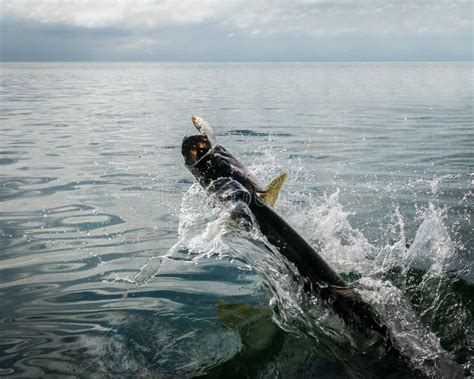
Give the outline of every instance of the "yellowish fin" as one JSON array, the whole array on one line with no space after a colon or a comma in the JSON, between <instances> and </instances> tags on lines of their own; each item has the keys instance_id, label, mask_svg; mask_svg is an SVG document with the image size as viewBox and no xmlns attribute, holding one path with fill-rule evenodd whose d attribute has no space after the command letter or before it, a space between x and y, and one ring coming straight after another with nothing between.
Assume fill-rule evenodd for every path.
<instances>
[{"instance_id":1,"label":"yellowish fin","mask_svg":"<svg viewBox=\"0 0 474 379\"><path fill-rule=\"evenodd\" d=\"M285 172L273 180L268 186L268 187L267 191L260 194L260 196L264 202L268 205L272 207L274 206L278 198L281 189L288 175L289 174Z\"/></svg>"},{"instance_id":2,"label":"yellowish fin","mask_svg":"<svg viewBox=\"0 0 474 379\"><path fill-rule=\"evenodd\" d=\"M336 294L343 297L354 297L354 289L351 287L344 288L342 287L340 288L336 288L334 289Z\"/></svg>"},{"instance_id":3,"label":"yellowish fin","mask_svg":"<svg viewBox=\"0 0 474 379\"><path fill-rule=\"evenodd\" d=\"M246 304L238 304L219 302L217 304L217 313L218 317L227 327L234 328L240 328L248 326L264 319L271 319L272 313L272 309L269 307L252 307Z\"/></svg>"}]
</instances>

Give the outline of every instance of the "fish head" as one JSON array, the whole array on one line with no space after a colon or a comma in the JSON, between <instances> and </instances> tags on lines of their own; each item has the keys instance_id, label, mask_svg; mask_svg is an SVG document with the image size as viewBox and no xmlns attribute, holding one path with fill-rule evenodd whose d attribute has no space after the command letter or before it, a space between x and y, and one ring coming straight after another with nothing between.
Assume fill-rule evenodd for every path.
<instances>
[{"instance_id":1,"label":"fish head","mask_svg":"<svg viewBox=\"0 0 474 379\"><path fill-rule=\"evenodd\" d=\"M181 150L185 161L185 165L202 184L207 184L218 178L231 176L232 172L232 168L229 160L214 148L206 135L193 135L184 137Z\"/></svg>"},{"instance_id":2,"label":"fish head","mask_svg":"<svg viewBox=\"0 0 474 379\"><path fill-rule=\"evenodd\" d=\"M212 148L207 136L203 135L193 135L184 137L182 143L182 154L185 159L185 166L194 166L207 155L211 153Z\"/></svg>"}]
</instances>

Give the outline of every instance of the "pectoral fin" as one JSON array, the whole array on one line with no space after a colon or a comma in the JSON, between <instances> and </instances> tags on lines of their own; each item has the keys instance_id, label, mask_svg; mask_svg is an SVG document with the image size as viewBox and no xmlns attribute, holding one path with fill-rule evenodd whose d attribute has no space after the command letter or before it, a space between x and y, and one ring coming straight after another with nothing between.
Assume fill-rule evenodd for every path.
<instances>
[{"instance_id":1,"label":"pectoral fin","mask_svg":"<svg viewBox=\"0 0 474 379\"><path fill-rule=\"evenodd\" d=\"M227 327L241 329L260 321L268 319L271 319L272 313L272 309L269 307L253 307L246 304L238 304L219 302L217 304L217 313L218 317Z\"/></svg>"},{"instance_id":2,"label":"pectoral fin","mask_svg":"<svg viewBox=\"0 0 474 379\"><path fill-rule=\"evenodd\" d=\"M289 174L285 172L273 180L269 185L267 191L264 192L260 194L260 196L266 204L267 204L273 207L275 204L278 197L283 184L285 181L288 175Z\"/></svg>"},{"instance_id":3,"label":"pectoral fin","mask_svg":"<svg viewBox=\"0 0 474 379\"><path fill-rule=\"evenodd\" d=\"M334 288L334 292L339 296L346 298L354 297L354 289L351 287L344 288L342 287L340 288Z\"/></svg>"}]
</instances>

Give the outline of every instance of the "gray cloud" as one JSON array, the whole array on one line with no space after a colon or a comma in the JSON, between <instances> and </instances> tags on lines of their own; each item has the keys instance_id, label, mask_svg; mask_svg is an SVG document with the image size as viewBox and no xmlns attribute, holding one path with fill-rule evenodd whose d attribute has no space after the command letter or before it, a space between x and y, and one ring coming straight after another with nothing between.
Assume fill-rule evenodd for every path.
<instances>
[{"instance_id":1,"label":"gray cloud","mask_svg":"<svg viewBox=\"0 0 474 379\"><path fill-rule=\"evenodd\" d=\"M105 0L87 1L32 1L18 0L2 4L1 19L1 60L185 60L371 60L472 60L473 48L473 22L471 2L455 1L388 1L376 0L358 1L352 0L324 1L310 0L288 1L219 0L143 1L130 2Z\"/></svg>"}]
</instances>

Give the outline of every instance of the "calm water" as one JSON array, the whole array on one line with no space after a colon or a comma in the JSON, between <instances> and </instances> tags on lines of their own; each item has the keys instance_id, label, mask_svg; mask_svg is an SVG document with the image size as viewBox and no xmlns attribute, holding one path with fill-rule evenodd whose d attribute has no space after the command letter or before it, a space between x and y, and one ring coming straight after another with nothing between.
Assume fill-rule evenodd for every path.
<instances>
[{"instance_id":1,"label":"calm water","mask_svg":"<svg viewBox=\"0 0 474 379\"><path fill-rule=\"evenodd\" d=\"M367 377L381 375L374 368L387 363L387 371L399 377L409 375L388 359L361 361L351 346L350 334L335 316L304 297L282 268L275 276L267 274L281 263L262 252L258 239L223 223L223 212L211 205L184 166L180 152L181 137L192 132L191 115L205 116L218 134L218 140L267 182L284 170L290 174L276 209L321 252L334 268L363 287L365 295L396 333L419 373L454 378L473 364L473 318L474 291L472 212L474 169L473 65L469 63L325 64L91 64L69 63L61 64L1 64L0 107L0 377L59 377L181 377L204 375L215 377ZM431 365L438 355L458 363Z\"/></svg>"}]
</instances>

